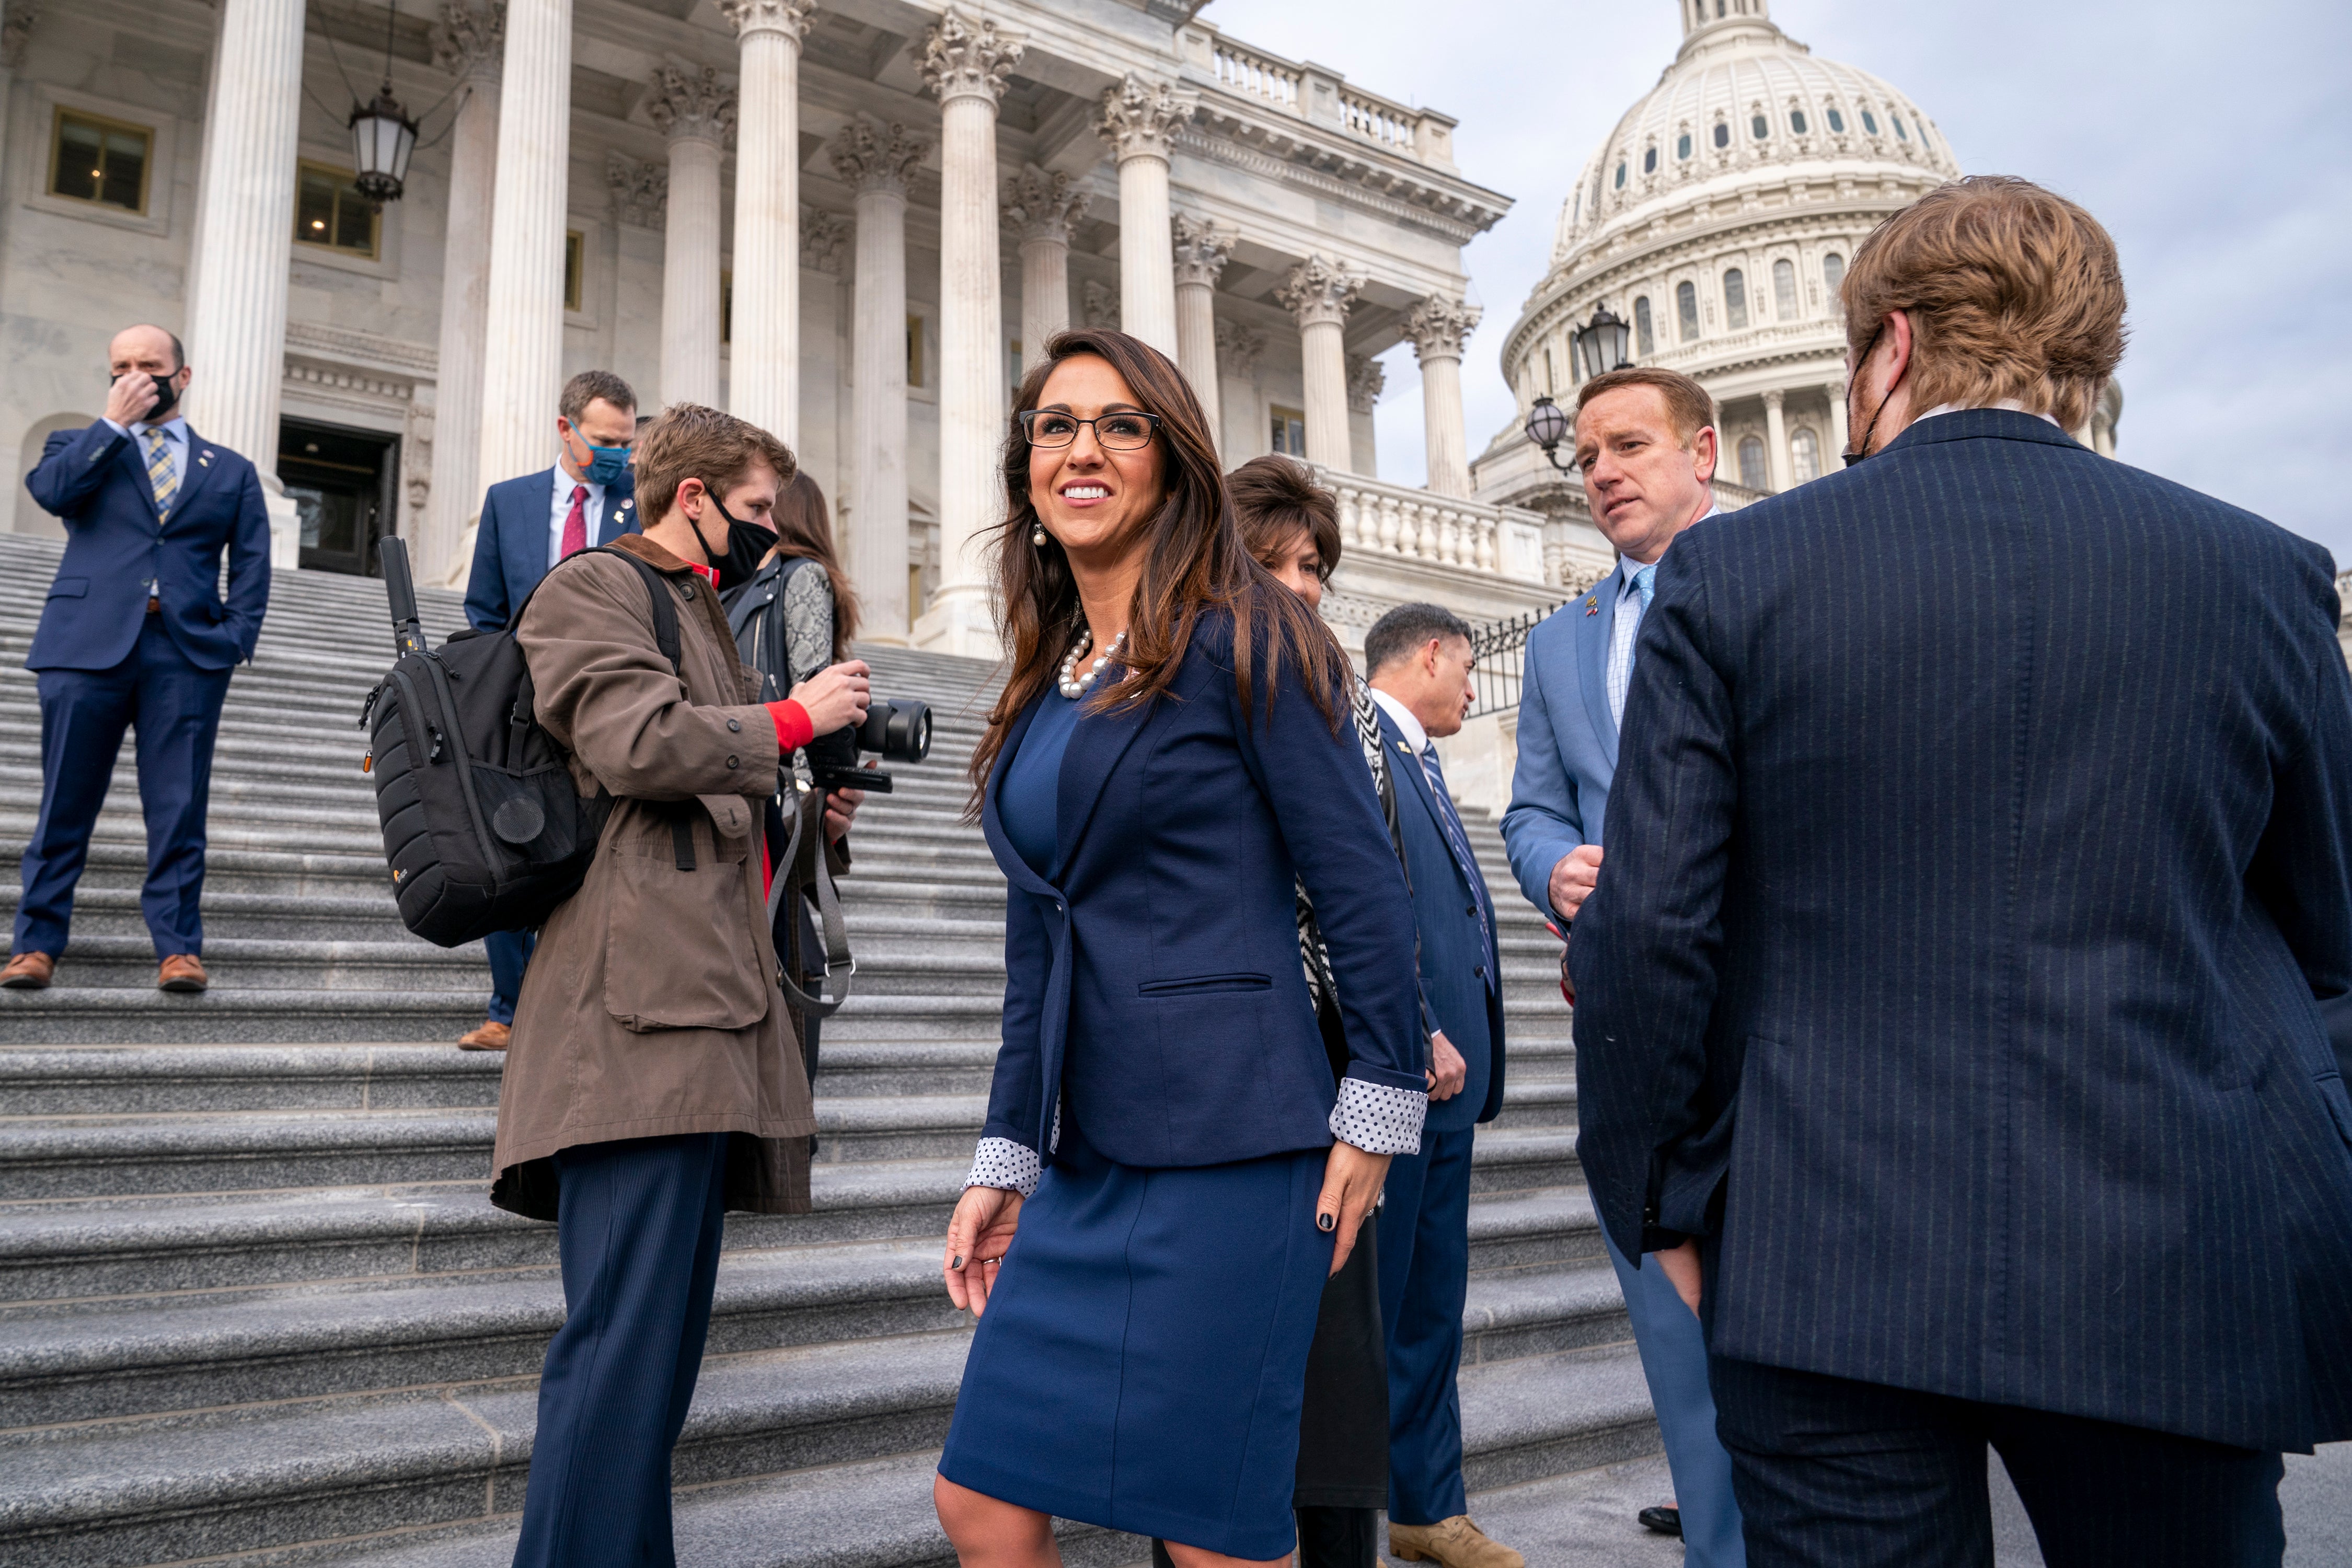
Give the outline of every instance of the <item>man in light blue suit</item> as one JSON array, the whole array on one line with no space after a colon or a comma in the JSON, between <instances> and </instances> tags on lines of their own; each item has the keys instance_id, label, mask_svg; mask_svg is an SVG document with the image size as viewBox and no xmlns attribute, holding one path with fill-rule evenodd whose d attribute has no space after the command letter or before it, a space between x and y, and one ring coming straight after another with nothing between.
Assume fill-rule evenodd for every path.
<instances>
[{"instance_id":1,"label":"man in light blue suit","mask_svg":"<svg viewBox=\"0 0 2352 1568\"><path fill-rule=\"evenodd\" d=\"M481 632L506 628L547 570L569 554L641 531L635 515L631 456L636 431L635 395L625 381L609 371L589 370L571 377L560 395L556 430L560 453L554 468L490 485L481 510L465 605L468 624ZM501 1050L509 1042L515 1005L532 944L530 932L495 932L484 941L494 983L485 1023L459 1038L464 1050Z\"/></svg>"},{"instance_id":2,"label":"man in light blue suit","mask_svg":"<svg viewBox=\"0 0 2352 1568\"><path fill-rule=\"evenodd\" d=\"M1602 831L1639 624L1650 600L1656 564L1675 535L1714 510L1710 482L1718 455L1711 397L1697 383L1673 372L1641 368L1611 373L1585 384L1576 416L1575 458L1596 524L1620 552L1619 565L1594 587L1534 628L1527 648L1512 800L1501 826L1515 877L1529 900L1564 936L1601 871ZM1622 1284L1674 1477L1677 1508L1643 1510L1643 1523L1683 1534L1689 1568L1722 1568L1746 1562L1728 1458L1717 1436L1700 1321L1696 1259L1662 1253L1637 1268L1603 1233L1608 1253Z\"/></svg>"}]
</instances>

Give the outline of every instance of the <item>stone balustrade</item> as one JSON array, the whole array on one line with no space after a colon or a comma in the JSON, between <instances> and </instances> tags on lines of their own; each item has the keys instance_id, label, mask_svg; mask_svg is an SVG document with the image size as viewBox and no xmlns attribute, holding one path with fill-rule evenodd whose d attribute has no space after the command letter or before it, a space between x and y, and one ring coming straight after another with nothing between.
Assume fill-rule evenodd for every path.
<instances>
[{"instance_id":1,"label":"stone balustrade","mask_svg":"<svg viewBox=\"0 0 2352 1568\"><path fill-rule=\"evenodd\" d=\"M1339 131L1406 159L1444 169L1453 167L1451 132L1456 121L1440 112L1414 108L1349 85L1328 70L1282 58L1227 37L1210 24L1196 22L1179 30L1179 48L1191 67L1220 89L1254 104Z\"/></svg>"},{"instance_id":2,"label":"stone balustrade","mask_svg":"<svg viewBox=\"0 0 2352 1568\"><path fill-rule=\"evenodd\" d=\"M1381 555L1498 575L1531 584L1547 582L1543 518L1539 514L1516 508L1491 506L1326 468L1318 470L1318 479L1337 495L1343 546L1349 555Z\"/></svg>"},{"instance_id":3,"label":"stone balustrade","mask_svg":"<svg viewBox=\"0 0 2352 1568\"><path fill-rule=\"evenodd\" d=\"M1210 47L1211 71L1220 85L1238 94L1259 98L1288 112L1299 112L1302 73L1300 68L1218 36Z\"/></svg>"}]
</instances>

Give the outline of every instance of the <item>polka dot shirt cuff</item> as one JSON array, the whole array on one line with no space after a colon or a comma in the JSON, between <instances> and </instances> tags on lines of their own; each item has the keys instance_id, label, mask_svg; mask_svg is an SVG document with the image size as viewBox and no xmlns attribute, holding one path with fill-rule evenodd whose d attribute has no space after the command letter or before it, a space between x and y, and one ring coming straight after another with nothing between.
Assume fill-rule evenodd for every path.
<instances>
[{"instance_id":1,"label":"polka dot shirt cuff","mask_svg":"<svg viewBox=\"0 0 2352 1568\"><path fill-rule=\"evenodd\" d=\"M1374 1154L1414 1154L1420 1152L1420 1137L1428 1102L1426 1093L1347 1077L1340 1081L1338 1101L1328 1121L1336 1139Z\"/></svg>"},{"instance_id":2,"label":"polka dot shirt cuff","mask_svg":"<svg viewBox=\"0 0 2352 1568\"><path fill-rule=\"evenodd\" d=\"M1041 1176L1041 1162L1036 1151L1013 1140L998 1137L982 1138L964 1186L986 1186L1015 1191L1026 1197L1034 1194Z\"/></svg>"}]
</instances>

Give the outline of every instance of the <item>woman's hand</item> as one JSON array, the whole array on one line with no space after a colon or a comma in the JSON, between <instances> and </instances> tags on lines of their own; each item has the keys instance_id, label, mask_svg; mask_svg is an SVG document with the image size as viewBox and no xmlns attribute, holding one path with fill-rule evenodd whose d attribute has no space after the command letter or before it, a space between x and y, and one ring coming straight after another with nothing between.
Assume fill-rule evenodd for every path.
<instances>
[{"instance_id":1,"label":"woman's hand","mask_svg":"<svg viewBox=\"0 0 2352 1568\"><path fill-rule=\"evenodd\" d=\"M825 668L791 689L788 700L799 702L809 716L814 735L825 735L852 723L863 723L870 699L869 667L863 660L852 660Z\"/></svg>"},{"instance_id":2,"label":"woman's hand","mask_svg":"<svg viewBox=\"0 0 2352 1568\"><path fill-rule=\"evenodd\" d=\"M1003 1258L1013 1237L1024 1199L1017 1191L974 1185L964 1190L950 1219L943 1260L943 1272L950 1300L959 1310L970 1310L976 1319L982 1315Z\"/></svg>"},{"instance_id":3,"label":"woman's hand","mask_svg":"<svg viewBox=\"0 0 2352 1568\"><path fill-rule=\"evenodd\" d=\"M1329 1274L1337 1275L1352 1251L1359 1228L1379 1197L1391 1157L1386 1154L1372 1154L1342 1142L1331 1147L1317 1214L1318 1227L1336 1236Z\"/></svg>"}]
</instances>

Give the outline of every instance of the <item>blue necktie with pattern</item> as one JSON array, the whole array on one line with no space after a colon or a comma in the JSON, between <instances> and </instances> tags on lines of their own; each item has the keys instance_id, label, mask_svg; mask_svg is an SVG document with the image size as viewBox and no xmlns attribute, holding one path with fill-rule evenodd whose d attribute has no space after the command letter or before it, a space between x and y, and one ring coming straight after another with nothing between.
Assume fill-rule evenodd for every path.
<instances>
[{"instance_id":1,"label":"blue necktie with pattern","mask_svg":"<svg viewBox=\"0 0 2352 1568\"><path fill-rule=\"evenodd\" d=\"M1472 892L1472 909L1478 918L1483 945L1491 949L1492 942L1484 904L1475 894L1483 876L1467 842L1466 833L1444 784L1442 769L1433 743L1426 743L1420 758L1424 777L1438 805L1440 819L1449 848ZM1485 981L1490 992L1499 984L1492 964L1486 964Z\"/></svg>"}]
</instances>

